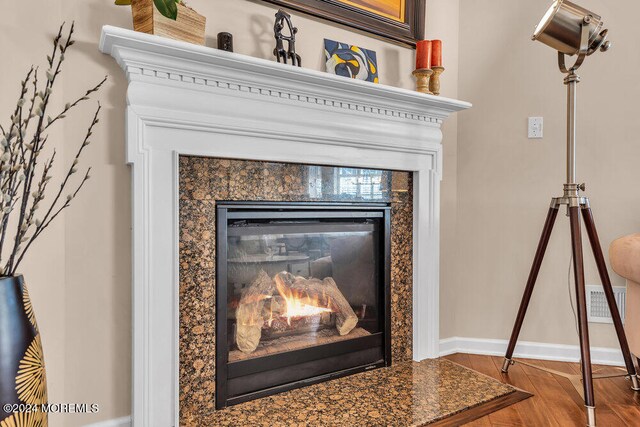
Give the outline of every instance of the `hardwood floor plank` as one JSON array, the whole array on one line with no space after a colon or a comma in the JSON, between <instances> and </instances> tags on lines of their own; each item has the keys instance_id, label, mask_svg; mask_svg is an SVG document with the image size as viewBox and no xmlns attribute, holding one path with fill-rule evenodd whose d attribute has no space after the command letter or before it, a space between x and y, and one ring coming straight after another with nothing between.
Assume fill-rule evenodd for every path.
<instances>
[{"instance_id":1,"label":"hardwood floor plank","mask_svg":"<svg viewBox=\"0 0 640 427\"><path fill-rule=\"evenodd\" d=\"M489 416L485 416L485 417L478 419L466 424L463 425L466 427L493 427L489 419Z\"/></svg>"},{"instance_id":2,"label":"hardwood floor plank","mask_svg":"<svg viewBox=\"0 0 640 427\"><path fill-rule=\"evenodd\" d=\"M549 414L557 423L563 426L584 425L584 414L582 409L567 393L554 376L546 372L521 364L521 367L535 387L541 398L548 404ZM536 361L526 360L527 363L540 363L540 361Z\"/></svg>"},{"instance_id":3,"label":"hardwood floor plank","mask_svg":"<svg viewBox=\"0 0 640 427\"><path fill-rule=\"evenodd\" d=\"M619 417L617 413L613 410L609 404L604 403L596 404L596 417L597 425L603 426L620 427L627 427L628 425L623 419ZM640 424L640 420L636 421L636 425Z\"/></svg>"},{"instance_id":4,"label":"hardwood floor plank","mask_svg":"<svg viewBox=\"0 0 640 427\"><path fill-rule=\"evenodd\" d=\"M489 415L488 416L492 426L524 426L526 425L520 414L514 405ZM479 372L496 379L502 381L502 377L499 371L495 366L492 360L487 356L468 355L471 364L471 368Z\"/></svg>"},{"instance_id":5,"label":"hardwood floor plank","mask_svg":"<svg viewBox=\"0 0 640 427\"><path fill-rule=\"evenodd\" d=\"M634 392L631 388L631 381L623 377L613 378L606 380L613 386L624 396L623 399L627 401L628 404L636 405L640 405L640 392ZM615 371L615 369L609 368L603 370L603 373Z\"/></svg>"},{"instance_id":6,"label":"hardwood floor plank","mask_svg":"<svg viewBox=\"0 0 640 427\"><path fill-rule=\"evenodd\" d=\"M633 393L624 393L614 384L612 379L598 379L594 381L594 389L596 408L596 417L598 425L617 427L621 427L629 425L611 407L612 404L633 404ZM593 365L593 373L606 374L613 373L617 374L622 371L612 367ZM570 369L574 374L581 375L581 370L579 364L565 364L564 369ZM558 362L546 362L555 366L558 366ZM640 418L636 423L640 426Z\"/></svg>"},{"instance_id":7,"label":"hardwood floor plank","mask_svg":"<svg viewBox=\"0 0 640 427\"><path fill-rule=\"evenodd\" d=\"M496 369L495 365L489 356L468 355L468 357L474 370L475 370L493 378L500 380L502 380L502 376L500 375L499 370Z\"/></svg>"},{"instance_id":8,"label":"hardwood floor plank","mask_svg":"<svg viewBox=\"0 0 640 427\"><path fill-rule=\"evenodd\" d=\"M445 356L445 358L459 364L468 368L471 368L471 363L467 354L460 353L456 353L448 356Z\"/></svg>"},{"instance_id":9,"label":"hardwood floor plank","mask_svg":"<svg viewBox=\"0 0 640 427\"><path fill-rule=\"evenodd\" d=\"M594 381L594 385L596 396L601 396L605 401L617 404L638 405L638 393L635 393L630 387L630 382L623 377L616 378L598 379ZM619 372L613 371L612 373L618 374Z\"/></svg>"},{"instance_id":10,"label":"hardwood floor plank","mask_svg":"<svg viewBox=\"0 0 640 427\"><path fill-rule=\"evenodd\" d=\"M610 407L620 418L624 422L626 426L634 426L640 424L640 407L634 405L612 404L611 403Z\"/></svg>"},{"instance_id":11,"label":"hardwood floor plank","mask_svg":"<svg viewBox=\"0 0 640 427\"><path fill-rule=\"evenodd\" d=\"M631 388L622 389L616 386L615 382L620 381L625 382L624 377L618 377L620 378L599 379L594 380L594 388L597 404L599 396L605 401L609 403L634 404L633 394L630 389ZM594 375L601 374L620 374L625 372L612 367L594 365L593 370ZM578 375L582 374L578 364L567 364L567 368L571 368L572 372Z\"/></svg>"},{"instance_id":12,"label":"hardwood floor plank","mask_svg":"<svg viewBox=\"0 0 640 427\"><path fill-rule=\"evenodd\" d=\"M579 372L579 365L574 363L550 361L540 361L539 364L544 367L569 374L575 374L576 370ZM555 379L563 388L566 392L568 396L572 398L576 405L581 408L584 406L584 401L569 379L556 376Z\"/></svg>"},{"instance_id":13,"label":"hardwood floor plank","mask_svg":"<svg viewBox=\"0 0 640 427\"><path fill-rule=\"evenodd\" d=\"M513 406L518 411L526 425L531 426L560 426L560 424L552 417L545 401L539 395L537 390L520 365L512 365L507 375L501 372L503 357L491 357L494 363L504 382L513 386L528 391L534 396Z\"/></svg>"}]
</instances>

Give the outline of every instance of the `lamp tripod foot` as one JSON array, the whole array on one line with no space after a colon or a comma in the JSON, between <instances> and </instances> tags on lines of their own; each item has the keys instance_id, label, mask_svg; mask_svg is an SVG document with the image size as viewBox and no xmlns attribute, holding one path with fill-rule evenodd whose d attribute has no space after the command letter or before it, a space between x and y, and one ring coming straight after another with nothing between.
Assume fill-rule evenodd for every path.
<instances>
[{"instance_id":1,"label":"lamp tripod foot","mask_svg":"<svg viewBox=\"0 0 640 427\"><path fill-rule=\"evenodd\" d=\"M585 406L586 410L587 420L587 427L596 427L596 409L595 407Z\"/></svg>"},{"instance_id":2,"label":"lamp tripod foot","mask_svg":"<svg viewBox=\"0 0 640 427\"><path fill-rule=\"evenodd\" d=\"M511 365L515 364L515 363L512 359L506 358L505 358L501 369L502 373L508 373L508 370Z\"/></svg>"},{"instance_id":3,"label":"lamp tripod foot","mask_svg":"<svg viewBox=\"0 0 640 427\"><path fill-rule=\"evenodd\" d=\"M633 391L640 392L640 379L639 381L638 375L634 375L630 377L631 381L631 388Z\"/></svg>"}]
</instances>

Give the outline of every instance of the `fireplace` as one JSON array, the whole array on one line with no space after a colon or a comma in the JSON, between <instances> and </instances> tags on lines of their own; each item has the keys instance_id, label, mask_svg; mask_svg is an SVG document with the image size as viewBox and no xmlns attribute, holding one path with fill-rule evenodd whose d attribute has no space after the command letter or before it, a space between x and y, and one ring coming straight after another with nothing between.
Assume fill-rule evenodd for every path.
<instances>
[{"instance_id":1,"label":"fireplace","mask_svg":"<svg viewBox=\"0 0 640 427\"><path fill-rule=\"evenodd\" d=\"M350 204L225 202L218 202L216 210L217 233L216 348L216 408L220 408L260 397L353 373L390 365L391 359L390 294L390 206L386 204L354 203Z\"/></svg>"},{"instance_id":2,"label":"fireplace","mask_svg":"<svg viewBox=\"0 0 640 427\"><path fill-rule=\"evenodd\" d=\"M253 162L301 162L338 167L401 171L405 184L369 201L391 203L391 349L393 363L439 355L439 271L440 181L442 177L442 123L451 113L471 107L469 103L341 77L108 26L103 28L100 50L113 56L127 74L126 157L132 168L132 276L133 304L132 423L144 427L165 427L200 424L216 408L213 396L217 389L215 312L216 290L216 200L248 200L337 202L335 193L319 191L309 196L298 172L274 175L260 167L260 178L251 173ZM249 171L235 168L241 161ZM228 174L230 167L241 173Z\"/></svg>"}]
</instances>

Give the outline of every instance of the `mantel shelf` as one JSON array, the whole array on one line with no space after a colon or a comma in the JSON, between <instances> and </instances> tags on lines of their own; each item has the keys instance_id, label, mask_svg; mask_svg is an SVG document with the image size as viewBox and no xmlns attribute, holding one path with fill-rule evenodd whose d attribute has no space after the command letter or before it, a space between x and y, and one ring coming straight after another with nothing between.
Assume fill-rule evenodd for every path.
<instances>
[{"instance_id":1,"label":"mantel shelf","mask_svg":"<svg viewBox=\"0 0 640 427\"><path fill-rule=\"evenodd\" d=\"M428 95L405 89L351 79L309 69L296 67L267 60L188 43L111 26L104 26L100 43L100 51L113 56L123 68L131 81L140 76L152 77L205 85L235 84L248 89L278 88L285 93L299 97L313 98L312 102L325 104L337 102L355 104L357 108L390 110L392 115L424 115L439 119L445 119L450 113L470 108L470 103L438 96Z\"/></svg>"}]
</instances>

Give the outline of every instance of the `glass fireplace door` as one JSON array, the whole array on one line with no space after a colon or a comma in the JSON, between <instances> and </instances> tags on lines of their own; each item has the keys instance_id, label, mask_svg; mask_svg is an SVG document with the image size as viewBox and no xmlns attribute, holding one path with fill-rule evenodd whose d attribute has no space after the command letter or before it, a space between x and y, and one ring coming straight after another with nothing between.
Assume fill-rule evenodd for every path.
<instances>
[{"instance_id":1,"label":"glass fireplace door","mask_svg":"<svg viewBox=\"0 0 640 427\"><path fill-rule=\"evenodd\" d=\"M217 378L226 388L217 390L217 407L264 395L266 390L275 388L289 389L321 377L360 368L388 365L388 318L389 220L388 207L366 205L354 206L301 205L281 207L258 204L221 204L218 209L217 230L217 354L219 358Z\"/></svg>"}]
</instances>

